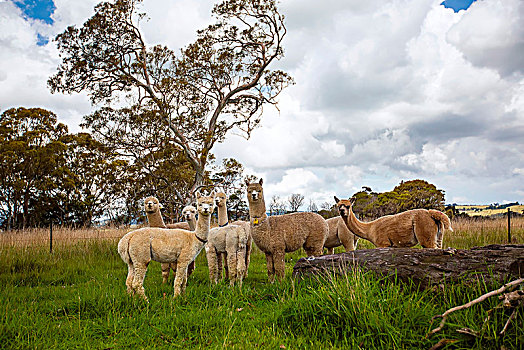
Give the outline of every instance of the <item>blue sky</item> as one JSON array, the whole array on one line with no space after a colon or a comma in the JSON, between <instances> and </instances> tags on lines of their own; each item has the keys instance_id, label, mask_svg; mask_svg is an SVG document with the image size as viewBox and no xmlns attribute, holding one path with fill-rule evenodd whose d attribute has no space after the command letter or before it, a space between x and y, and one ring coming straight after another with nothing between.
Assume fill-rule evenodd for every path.
<instances>
[{"instance_id":1,"label":"blue sky","mask_svg":"<svg viewBox=\"0 0 524 350\"><path fill-rule=\"evenodd\" d=\"M452 8L455 12L459 12L461 10L467 10L475 0L445 0L440 4L447 8Z\"/></svg>"},{"instance_id":2,"label":"blue sky","mask_svg":"<svg viewBox=\"0 0 524 350\"><path fill-rule=\"evenodd\" d=\"M53 20L51 16L56 8L55 3L51 0L15 0L14 2L22 11L24 15L28 18L40 20L48 24L53 24Z\"/></svg>"}]
</instances>

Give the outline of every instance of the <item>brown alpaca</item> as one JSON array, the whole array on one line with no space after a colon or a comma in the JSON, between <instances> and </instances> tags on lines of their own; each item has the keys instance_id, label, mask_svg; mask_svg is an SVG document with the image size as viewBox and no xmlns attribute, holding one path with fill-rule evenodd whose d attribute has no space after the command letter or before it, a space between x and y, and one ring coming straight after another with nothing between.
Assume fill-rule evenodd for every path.
<instances>
[{"instance_id":1,"label":"brown alpaca","mask_svg":"<svg viewBox=\"0 0 524 350\"><path fill-rule=\"evenodd\" d=\"M452 231L450 220L445 214L437 210L415 209L393 215L384 216L370 222L363 222L357 219L352 210L352 206L355 200L354 198L346 200L340 200L335 196L334 198L336 202L341 216L349 229L356 235L371 242L377 247L410 247L414 246L418 243L425 248L442 248L442 241L445 228Z\"/></svg>"},{"instance_id":2,"label":"brown alpaca","mask_svg":"<svg viewBox=\"0 0 524 350\"><path fill-rule=\"evenodd\" d=\"M144 200L144 209L146 213L149 225L149 227L170 228L179 228L194 231L196 226L196 209L192 206L186 206L182 211L184 218L188 221L166 225L163 220L160 210L162 206L156 197L149 197ZM176 263L161 263L162 279L163 283L167 283L171 269L176 274ZM193 261L188 268L188 277L191 275L195 268L195 264Z\"/></svg>"},{"instance_id":3,"label":"brown alpaca","mask_svg":"<svg viewBox=\"0 0 524 350\"><path fill-rule=\"evenodd\" d=\"M246 179L252 237L257 246L265 253L266 257L267 269L269 281L273 282L276 275L279 280L283 279L285 275L285 264L284 260L286 252L292 252L302 247L304 248L308 256L318 256L322 255L323 247L328 235L328 226L325 220L319 214L308 212L303 212L267 217L262 185L263 182L261 178L258 183L249 183Z\"/></svg>"},{"instance_id":4,"label":"brown alpaca","mask_svg":"<svg viewBox=\"0 0 524 350\"><path fill-rule=\"evenodd\" d=\"M324 245L328 252L328 254L334 254L334 248L343 245L346 251L350 251L355 250L358 242L359 238L352 233L348 228L340 216L326 219L329 229L329 234Z\"/></svg>"},{"instance_id":5,"label":"brown alpaca","mask_svg":"<svg viewBox=\"0 0 524 350\"><path fill-rule=\"evenodd\" d=\"M211 282L217 284L222 275L222 258L224 258L224 265L228 267L227 271L231 286L237 282L241 285L246 273L248 266L246 266L250 245L251 240L249 228L244 222L237 225L229 223L227 211L227 198L225 193L221 192L216 195L215 200L218 213L218 221L219 227L211 228L206 249L209 270L209 274Z\"/></svg>"},{"instance_id":6,"label":"brown alpaca","mask_svg":"<svg viewBox=\"0 0 524 350\"><path fill-rule=\"evenodd\" d=\"M196 194L197 202L198 218L195 232L181 229L169 229L148 227L132 231L126 234L118 243L118 251L123 261L128 264L128 275L126 281L127 290L130 295L137 294L147 300L143 284L148 264L152 260L164 263L176 263L177 267L174 285L174 297L184 292L187 281L187 270L190 263L195 260L207 241L209 232L211 215L214 209L214 193L210 196L202 196L198 193Z\"/></svg>"}]
</instances>

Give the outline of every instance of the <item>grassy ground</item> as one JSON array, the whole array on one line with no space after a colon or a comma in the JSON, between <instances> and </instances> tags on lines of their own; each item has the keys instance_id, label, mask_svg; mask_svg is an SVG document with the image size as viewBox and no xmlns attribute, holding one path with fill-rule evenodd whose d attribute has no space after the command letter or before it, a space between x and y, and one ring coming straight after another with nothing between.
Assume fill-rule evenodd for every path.
<instances>
[{"instance_id":1,"label":"grassy ground","mask_svg":"<svg viewBox=\"0 0 524 350\"><path fill-rule=\"evenodd\" d=\"M0 348L26 349L73 348L113 349L130 348L237 348L298 349L302 348L427 349L442 339L453 340L446 347L452 349L522 349L524 342L524 312L520 311L504 335L499 335L509 314L500 308L492 312L490 320L482 327L488 311L500 303L496 298L451 315L443 331L428 340L423 337L438 323L431 318L454 306L470 301L495 286L473 286L453 285L422 291L412 286L381 279L366 273L358 273L332 281L314 281L297 283L290 278L294 262L304 254L297 252L286 256L286 278L282 283L268 284L263 253L255 249L247 278L241 289L223 284L209 286L207 264L202 253L197 259L197 268L189 279L186 294L176 299L172 298L172 284L161 285L160 263L151 263L145 284L150 303L130 299L125 292L126 267L116 252L117 239L107 238L122 235L124 231L71 231L67 233L56 232L56 238L69 234L71 240L57 240L52 255L44 238L46 233L20 233L14 238L4 233L0 245ZM456 231L446 236L444 245L459 248L505 242L504 226L486 222L483 227L472 221L452 223ZM524 220L512 228L515 242L524 244ZM472 337L456 332L464 326L480 332L480 337ZM358 248L371 247L364 242Z\"/></svg>"}]
</instances>

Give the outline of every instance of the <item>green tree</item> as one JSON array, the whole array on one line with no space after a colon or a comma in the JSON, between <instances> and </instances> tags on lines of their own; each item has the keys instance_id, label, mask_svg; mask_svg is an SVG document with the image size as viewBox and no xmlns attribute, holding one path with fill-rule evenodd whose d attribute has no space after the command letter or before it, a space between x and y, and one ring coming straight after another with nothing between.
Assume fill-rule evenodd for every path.
<instances>
[{"instance_id":1,"label":"green tree","mask_svg":"<svg viewBox=\"0 0 524 350\"><path fill-rule=\"evenodd\" d=\"M6 228L26 228L30 223L30 205L45 191L49 190L57 185L55 177L59 168L58 164L60 155L66 147L59 139L67 133L67 126L57 122L57 118L54 113L40 108L32 108L28 109L21 107L6 110L0 116L0 207Z\"/></svg>"},{"instance_id":2,"label":"green tree","mask_svg":"<svg viewBox=\"0 0 524 350\"><path fill-rule=\"evenodd\" d=\"M141 0L118 0L113 2L103 2L95 7L95 14L80 28L70 27L56 37L62 60L57 73L49 79L48 84L52 92L72 93L86 91L94 103L101 103L105 106L87 118L84 125L91 129L95 138L129 156L135 157L134 150L157 149L171 145L186 156L194 172L192 191L204 183L206 169L214 144L223 141L230 130L235 129L247 138L259 124L264 104L276 104L278 94L293 81L285 72L268 69L269 65L283 56L282 41L286 33L283 16L279 13L274 0L225 0L214 7L215 23L198 32L197 40L179 53L160 45L149 47L144 40L139 25L146 15L138 11ZM118 109L112 108L111 101L121 96L128 107ZM135 161L139 162L141 155L136 155ZM180 193L181 201L185 195Z\"/></svg>"}]
</instances>

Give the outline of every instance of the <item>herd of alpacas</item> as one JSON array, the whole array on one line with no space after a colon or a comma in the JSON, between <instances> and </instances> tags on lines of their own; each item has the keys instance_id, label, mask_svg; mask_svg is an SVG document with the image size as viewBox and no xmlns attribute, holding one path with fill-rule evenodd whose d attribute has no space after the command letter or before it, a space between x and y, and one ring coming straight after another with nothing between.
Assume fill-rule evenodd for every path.
<instances>
[{"instance_id":1,"label":"herd of alpacas","mask_svg":"<svg viewBox=\"0 0 524 350\"><path fill-rule=\"evenodd\" d=\"M231 285L241 285L248 272L252 242L265 254L269 281L282 280L285 275L285 254L303 248L308 257L322 255L325 247L329 254L333 254L335 247L343 245L346 251L355 250L359 237L369 241L377 247L412 247L419 243L423 248L441 248L444 230L452 230L450 221L446 214L436 210L416 209L366 222L358 220L352 210L354 198L343 200L334 197L340 216L326 220L318 214L310 212L301 212L267 217L263 189L263 180L250 184L246 179L250 221L229 222L226 195L222 192L204 195L199 192L195 193L196 207L189 205L182 210L184 222L165 225L160 210L162 206L155 197L146 197L144 204L149 226L128 232L118 243L118 253L129 268L126 281L127 291L130 295L137 295L147 300L143 284L148 265L152 260L162 263L162 283L167 283L170 271L174 271L174 297L183 293L189 276L195 268L195 258L205 248L211 283L218 283L224 272ZM210 228L211 218L216 206L218 213L218 227Z\"/></svg>"}]
</instances>

